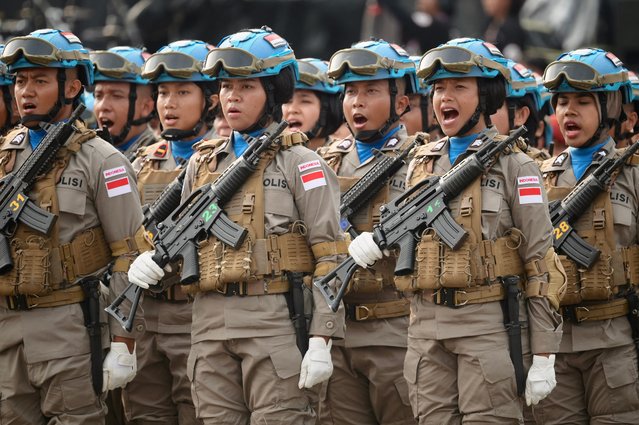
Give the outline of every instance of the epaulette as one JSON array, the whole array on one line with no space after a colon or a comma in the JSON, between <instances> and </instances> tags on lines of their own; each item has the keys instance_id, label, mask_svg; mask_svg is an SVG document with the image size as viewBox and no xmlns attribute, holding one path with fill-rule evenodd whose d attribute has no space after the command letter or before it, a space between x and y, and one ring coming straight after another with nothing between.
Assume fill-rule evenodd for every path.
<instances>
[{"instance_id":1,"label":"epaulette","mask_svg":"<svg viewBox=\"0 0 639 425\"><path fill-rule=\"evenodd\" d=\"M1 150L20 149L22 146L26 138L28 133L28 129L21 124L10 131L3 137L0 148Z\"/></svg>"},{"instance_id":2,"label":"epaulette","mask_svg":"<svg viewBox=\"0 0 639 425\"><path fill-rule=\"evenodd\" d=\"M414 158L423 157L435 156L439 156L443 155L443 149L448 142L448 138L444 138L437 141L434 141L418 147L417 148L414 155Z\"/></svg>"},{"instance_id":3,"label":"epaulette","mask_svg":"<svg viewBox=\"0 0 639 425\"><path fill-rule=\"evenodd\" d=\"M334 154L336 153L345 154L351 151L355 148L355 142L351 139L347 138L340 140L336 140L328 146L327 154Z\"/></svg>"},{"instance_id":4,"label":"epaulette","mask_svg":"<svg viewBox=\"0 0 639 425\"><path fill-rule=\"evenodd\" d=\"M541 165L540 169L542 173L546 173L556 171L562 171L565 169L564 164L568 156L568 152L563 152L555 157L553 157L543 161Z\"/></svg>"},{"instance_id":5,"label":"epaulette","mask_svg":"<svg viewBox=\"0 0 639 425\"><path fill-rule=\"evenodd\" d=\"M207 153L211 152L216 151L225 145L229 140L229 138L214 138L212 139L208 139L202 140L193 145L193 150L202 153Z\"/></svg>"},{"instance_id":6,"label":"epaulette","mask_svg":"<svg viewBox=\"0 0 639 425\"><path fill-rule=\"evenodd\" d=\"M141 149L144 149L144 155L147 159L152 160L162 160L166 159L169 151L169 142L164 140L158 142Z\"/></svg>"}]
</instances>

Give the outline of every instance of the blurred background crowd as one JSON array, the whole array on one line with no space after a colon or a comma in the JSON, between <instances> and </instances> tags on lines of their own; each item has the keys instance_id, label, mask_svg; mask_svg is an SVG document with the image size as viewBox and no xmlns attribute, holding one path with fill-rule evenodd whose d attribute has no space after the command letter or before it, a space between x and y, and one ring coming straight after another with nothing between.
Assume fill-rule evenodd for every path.
<instances>
[{"instance_id":1,"label":"blurred background crowd","mask_svg":"<svg viewBox=\"0 0 639 425\"><path fill-rule=\"evenodd\" d=\"M400 43L412 54L418 54L458 36L478 37L494 43L509 57L539 72L562 52L585 46L597 46L613 52L631 69L639 69L639 0L281 0L0 0L0 41L44 27L72 30L91 49L104 49L119 45L144 46L151 52L174 40L192 38L217 43L224 35L246 28L267 24L289 41L299 57L316 57L328 59L332 53L357 41L373 36Z\"/></svg>"}]
</instances>

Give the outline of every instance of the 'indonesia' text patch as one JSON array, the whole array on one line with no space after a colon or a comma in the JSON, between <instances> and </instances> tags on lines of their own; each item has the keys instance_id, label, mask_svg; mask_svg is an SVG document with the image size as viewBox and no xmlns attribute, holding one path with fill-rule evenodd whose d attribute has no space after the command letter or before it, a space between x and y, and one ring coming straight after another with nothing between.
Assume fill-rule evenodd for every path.
<instances>
[{"instance_id":1,"label":"'indonesia' text patch","mask_svg":"<svg viewBox=\"0 0 639 425\"><path fill-rule=\"evenodd\" d=\"M319 170L315 171L305 174L301 175L301 179L303 183L304 189L307 191L311 189L327 185L324 172L323 170Z\"/></svg>"}]
</instances>

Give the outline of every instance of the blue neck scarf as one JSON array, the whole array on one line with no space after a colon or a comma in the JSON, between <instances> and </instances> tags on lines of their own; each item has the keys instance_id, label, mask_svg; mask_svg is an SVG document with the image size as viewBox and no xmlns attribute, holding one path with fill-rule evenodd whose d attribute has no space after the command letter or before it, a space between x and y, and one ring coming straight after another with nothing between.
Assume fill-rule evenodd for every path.
<instances>
[{"instance_id":1,"label":"blue neck scarf","mask_svg":"<svg viewBox=\"0 0 639 425\"><path fill-rule=\"evenodd\" d=\"M142 133L138 134L140 135L135 136L128 141L120 145L116 146L115 146L120 152L124 152L136 142L140 137Z\"/></svg>"},{"instance_id":2,"label":"blue neck scarf","mask_svg":"<svg viewBox=\"0 0 639 425\"><path fill-rule=\"evenodd\" d=\"M578 148L568 147L571 157L571 163L575 177L579 181L583 175L588 167L592 162L593 158L593 154L599 150L603 146L607 143L609 139L606 139L603 143L583 148Z\"/></svg>"},{"instance_id":3,"label":"blue neck scarf","mask_svg":"<svg viewBox=\"0 0 639 425\"><path fill-rule=\"evenodd\" d=\"M463 153L467 150L470 145L476 140L478 134L467 135L469 136L459 137L450 137L449 140L450 141L449 154L451 165L455 163L456 159Z\"/></svg>"},{"instance_id":4,"label":"blue neck scarf","mask_svg":"<svg viewBox=\"0 0 639 425\"><path fill-rule=\"evenodd\" d=\"M233 131L232 136L232 142L235 155L238 158L245 152L249 145L242 135L242 134L237 131ZM260 129L247 134L252 137L257 137L263 133L265 129Z\"/></svg>"},{"instance_id":5,"label":"blue neck scarf","mask_svg":"<svg viewBox=\"0 0 639 425\"><path fill-rule=\"evenodd\" d=\"M356 146L359 159L360 163L363 163L373 156L373 149L377 150L381 149L392 136L402 127L398 126L390 131L382 138L376 141L368 142L367 143L356 140Z\"/></svg>"},{"instance_id":6,"label":"blue neck scarf","mask_svg":"<svg viewBox=\"0 0 639 425\"><path fill-rule=\"evenodd\" d=\"M47 134L45 130L44 129L34 130L30 129L28 130L29 136L29 142L31 146L32 150L35 150Z\"/></svg>"},{"instance_id":7,"label":"blue neck scarf","mask_svg":"<svg viewBox=\"0 0 639 425\"><path fill-rule=\"evenodd\" d=\"M202 137L198 137L194 139L187 141L171 141L171 148L173 157L177 160L183 160L187 161L193 153L193 145L203 139Z\"/></svg>"}]
</instances>

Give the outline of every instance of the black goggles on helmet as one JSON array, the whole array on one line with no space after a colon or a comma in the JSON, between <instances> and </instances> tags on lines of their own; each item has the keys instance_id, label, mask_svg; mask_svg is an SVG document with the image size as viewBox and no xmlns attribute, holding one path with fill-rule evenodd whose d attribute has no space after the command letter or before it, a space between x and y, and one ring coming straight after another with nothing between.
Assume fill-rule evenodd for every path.
<instances>
[{"instance_id":1,"label":"black goggles on helmet","mask_svg":"<svg viewBox=\"0 0 639 425\"><path fill-rule=\"evenodd\" d=\"M510 80L510 74L507 67L493 60L464 48L456 46L444 46L429 50L422 58L418 68L417 75L421 78L427 79L433 75L440 66L451 72L463 73L467 73L471 71L473 66L483 68L487 68L499 71L507 80Z\"/></svg>"},{"instance_id":2,"label":"black goggles on helmet","mask_svg":"<svg viewBox=\"0 0 639 425\"><path fill-rule=\"evenodd\" d=\"M1 57L2 61L8 64L14 63L21 55L30 62L39 65L45 66L53 62L65 60L89 60L89 54L76 50L65 51L59 49L51 43L45 40L34 37L27 36L25 37L16 37L12 39L6 44Z\"/></svg>"},{"instance_id":3,"label":"black goggles on helmet","mask_svg":"<svg viewBox=\"0 0 639 425\"><path fill-rule=\"evenodd\" d=\"M134 74L139 75L141 71L140 67L124 58L120 55L109 51L95 51L90 54L91 60L96 67L97 71L105 75L117 78L122 77L127 74Z\"/></svg>"},{"instance_id":4,"label":"black goggles on helmet","mask_svg":"<svg viewBox=\"0 0 639 425\"><path fill-rule=\"evenodd\" d=\"M209 52L204 64L203 72L208 75L214 77L219 74L220 69L223 69L230 74L242 76L247 76L254 73L258 73L270 68L274 67L288 60L295 59L293 52L280 56L261 59L242 49L231 47L227 48L215 48Z\"/></svg>"},{"instance_id":5,"label":"black goggles on helmet","mask_svg":"<svg viewBox=\"0 0 639 425\"><path fill-rule=\"evenodd\" d=\"M602 75L594 68L584 63L576 61L557 61L552 63L545 69L543 77L543 82L546 87L550 89L557 88L561 83L563 78L571 86L577 89L586 90L596 87L600 87L608 84L612 84L629 80L627 71L612 74Z\"/></svg>"},{"instance_id":6,"label":"black goggles on helmet","mask_svg":"<svg viewBox=\"0 0 639 425\"><path fill-rule=\"evenodd\" d=\"M329 63L328 76L335 79L340 77L349 69L353 72L362 75L374 75L380 70L384 69L388 70L395 69L406 69L415 67L412 61L402 62L378 55L377 53L364 49L352 48L341 50L332 55Z\"/></svg>"},{"instance_id":7,"label":"black goggles on helmet","mask_svg":"<svg viewBox=\"0 0 639 425\"><path fill-rule=\"evenodd\" d=\"M187 78L191 77L193 73L202 73L202 68L201 63L192 56L179 52L162 52L151 55L146 61L142 70L142 77L151 80L156 79L163 71L177 78Z\"/></svg>"}]
</instances>

